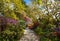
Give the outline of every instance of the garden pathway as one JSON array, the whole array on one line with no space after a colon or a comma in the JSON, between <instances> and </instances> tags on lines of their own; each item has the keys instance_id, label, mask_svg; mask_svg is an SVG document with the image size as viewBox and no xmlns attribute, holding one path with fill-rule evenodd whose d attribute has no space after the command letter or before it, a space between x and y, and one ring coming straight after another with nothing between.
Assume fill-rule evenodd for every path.
<instances>
[{"instance_id":1,"label":"garden pathway","mask_svg":"<svg viewBox=\"0 0 60 41\"><path fill-rule=\"evenodd\" d=\"M24 36L19 40L22 41L39 41L39 40L38 36L34 33L35 32L31 30L27 28L26 27L24 34Z\"/></svg>"}]
</instances>

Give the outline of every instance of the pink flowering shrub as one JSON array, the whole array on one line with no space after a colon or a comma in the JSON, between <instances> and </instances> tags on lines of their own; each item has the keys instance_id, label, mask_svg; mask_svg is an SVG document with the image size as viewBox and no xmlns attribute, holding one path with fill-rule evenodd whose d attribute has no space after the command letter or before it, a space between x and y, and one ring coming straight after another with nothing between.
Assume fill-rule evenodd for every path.
<instances>
[{"instance_id":1,"label":"pink flowering shrub","mask_svg":"<svg viewBox=\"0 0 60 41\"><path fill-rule=\"evenodd\" d=\"M8 18L6 18L7 22L8 25L10 23L16 25L18 22L19 21L14 19Z\"/></svg>"},{"instance_id":2,"label":"pink flowering shrub","mask_svg":"<svg viewBox=\"0 0 60 41\"><path fill-rule=\"evenodd\" d=\"M22 37L24 32L24 27L25 27L24 25L23 27L24 21L22 25L22 22L20 22L17 20L9 18L4 17L0 17L0 41L17 41Z\"/></svg>"}]
</instances>

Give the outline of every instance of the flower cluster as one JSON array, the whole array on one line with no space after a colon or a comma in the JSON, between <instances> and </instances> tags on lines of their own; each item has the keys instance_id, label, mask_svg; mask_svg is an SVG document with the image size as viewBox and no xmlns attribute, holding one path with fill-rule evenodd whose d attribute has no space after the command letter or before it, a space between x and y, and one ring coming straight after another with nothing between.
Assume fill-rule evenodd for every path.
<instances>
[{"instance_id":1,"label":"flower cluster","mask_svg":"<svg viewBox=\"0 0 60 41\"><path fill-rule=\"evenodd\" d=\"M6 18L7 22L7 24L11 24L9 23L16 25L18 22L19 21L14 19L8 18Z\"/></svg>"},{"instance_id":2,"label":"flower cluster","mask_svg":"<svg viewBox=\"0 0 60 41\"><path fill-rule=\"evenodd\" d=\"M12 24L16 25L18 22L18 20L10 18L5 18L7 17L0 16L0 21L1 25L3 25L7 23L8 24Z\"/></svg>"},{"instance_id":3,"label":"flower cluster","mask_svg":"<svg viewBox=\"0 0 60 41\"><path fill-rule=\"evenodd\" d=\"M24 32L24 27L26 26L23 26L24 22L22 24L21 20L20 23L18 20L10 18L7 18L3 16L0 16L0 41L17 41L23 36ZM18 24L17 25L17 23L18 23Z\"/></svg>"},{"instance_id":4,"label":"flower cluster","mask_svg":"<svg viewBox=\"0 0 60 41\"><path fill-rule=\"evenodd\" d=\"M60 32L60 28L57 27L53 29L57 32Z\"/></svg>"}]
</instances>

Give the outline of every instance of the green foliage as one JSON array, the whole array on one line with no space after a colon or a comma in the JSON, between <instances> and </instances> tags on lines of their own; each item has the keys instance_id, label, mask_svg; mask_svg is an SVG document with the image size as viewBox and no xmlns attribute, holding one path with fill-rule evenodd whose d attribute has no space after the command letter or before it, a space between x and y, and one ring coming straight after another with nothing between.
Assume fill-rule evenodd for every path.
<instances>
[{"instance_id":1,"label":"green foliage","mask_svg":"<svg viewBox=\"0 0 60 41\"><path fill-rule=\"evenodd\" d=\"M21 20L17 25L9 24L7 24L6 29L4 31L0 32L0 41L16 41L20 40L20 39L24 34L24 32L25 26L22 25L25 25L23 20Z\"/></svg>"},{"instance_id":2,"label":"green foliage","mask_svg":"<svg viewBox=\"0 0 60 41\"><path fill-rule=\"evenodd\" d=\"M26 10L26 6L24 1L22 0L0 0L0 13L6 17L14 18L15 19L19 20L20 18L21 17L16 17L19 15L23 13L20 12L24 12L22 11ZM14 12L18 12L18 14L18 15L16 15L17 13Z\"/></svg>"},{"instance_id":3,"label":"green foliage","mask_svg":"<svg viewBox=\"0 0 60 41\"><path fill-rule=\"evenodd\" d=\"M28 6L25 3L23 0L0 0L0 12L4 16L8 18L13 18L13 19L16 19L19 20L19 23L17 25L13 25L13 24L6 24L7 25L5 30L0 33L0 41L16 41L20 39L24 32L24 30L26 26L25 21L23 21L25 15L26 16L26 15L29 16L32 19L33 22L36 22L37 25L39 23L40 24L35 27L35 29L33 29L37 35L39 35L40 36L40 39L41 41L60 41L59 39L60 37L58 37L59 36L59 33L58 33L59 31L57 30L57 32L54 30L54 28L60 28L60 4L59 3L60 3L60 1L58 1L56 0L56 1L52 1L52 0L31 0L31 4L29 4L30 6ZM26 6L27 6L27 7ZM34 25L35 26L35 25ZM55 32L55 33L54 33Z\"/></svg>"},{"instance_id":4,"label":"green foliage","mask_svg":"<svg viewBox=\"0 0 60 41\"><path fill-rule=\"evenodd\" d=\"M40 40L43 41L59 41L59 36L58 38L59 35L57 33L53 34L55 31L54 29L57 27L58 28L60 28L58 24L58 27L56 23L58 22L50 15L48 15L48 16L44 14L41 18L41 15L38 20L39 24L39 26L34 29L35 33L40 36ZM58 29L57 30L58 32ZM56 36L56 34L57 34L57 35Z\"/></svg>"},{"instance_id":5,"label":"green foliage","mask_svg":"<svg viewBox=\"0 0 60 41\"><path fill-rule=\"evenodd\" d=\"M25 29L26 25L25 25L25 21L22 20L22 17L20 17L21 16L21 14L24 14L24 13L22 13L27 8L25 7L26 6L23 0L0 0L0 14L3 15L5 18L11 18L12 19L18 20L19 22L18 24L15 25L14 24L10 24L10 23L7 24L6 21L5 22L6 24L5 25L6 25L6 27L3 27L4 30L2 32L0 31L0 41L18 41L22 36L24 34L24 29ZM3 23L0 23L1 25L0 25L0 28L2 28L1 26L4 23L4 21L2 21ZM10 22L11 20L7 21ZM1 31L2 29L0 29ZM3 26L5 26L3 25ZM4 19L3 19L4 20ZM1 20L0 20L1 21Z\"/></svg>"},{"instance_id":6,"label":"green foliage","mask_svg":"<svg viewBox=\"0 0 60 41\"><path fill-rule=\"evenodd\" d=\"M33 5L31 5L32 7L30 7L30 9L28 9L29 10L28 12L29 12L29 14L27 14L28 16L32 18L33 22L39 21L36 24L39 23L39 25L37 27L34 27L33 31L35 31L35 33L40 36L40 39L41 41L60 41L59 39L60 37L59 36L60 36L60 30L58 30L60 28L60 24L59 23L60 23L60 9L57 8L60 8L59 6L60 6L60 5L58 5L60 1L53 1L51 0L49 1L49 0L43 0L41 1L41 0L36 0L34 1L34 0L32 1ZM42 4L41 3L39 3L39 1L42 2ZM55 30L54 29L56 28L57 29L57 31ZM38 16L36 17L36 16ZM33 2L34 2L34 3ZM39 3L39 4L38 4ZM39 5L40 4L40 5ZM38 17L38 18L37 18Z\"/></svg>"}]
</instances>

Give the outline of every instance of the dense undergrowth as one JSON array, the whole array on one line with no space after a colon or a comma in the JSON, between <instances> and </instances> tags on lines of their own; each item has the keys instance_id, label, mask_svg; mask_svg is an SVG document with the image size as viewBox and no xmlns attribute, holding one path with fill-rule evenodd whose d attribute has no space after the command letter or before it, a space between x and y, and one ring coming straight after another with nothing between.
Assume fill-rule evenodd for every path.
<instances>
[{"instance_id":1,"label":"dense undergrowth","mask_svg":"<svg viewBox=\"0 0 60 41\"><path fill-rule=\"evenodd\" d=\"M7 23L6 25L2 25L2 24L4 24L3 22L2 24L0 23L0 25L2 25L2 26L0 26L0 28L1 30L0 30L0 41L18 41L24 35L25 24L24 21L22 20L19 22L17 21L17 23L16 22L14 22L15 20L13 21L11 19ZM12 23L14 22L15 24ZM6 21L5 21L6 22ZM10 21L10 22L9 22ZM23 25L24 25L24 26Z\"/></svg>"}]
</instances>

